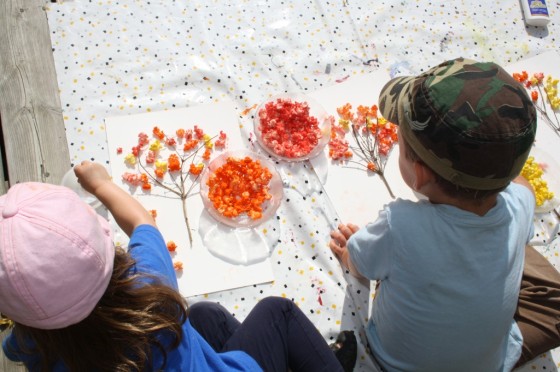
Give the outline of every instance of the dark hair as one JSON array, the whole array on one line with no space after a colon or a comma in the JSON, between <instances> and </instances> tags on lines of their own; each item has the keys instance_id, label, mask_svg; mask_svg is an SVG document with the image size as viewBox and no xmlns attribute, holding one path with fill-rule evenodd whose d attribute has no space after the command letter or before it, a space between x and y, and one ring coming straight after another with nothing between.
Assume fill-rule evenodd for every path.
<instances>
[{"instance_id":1,"label":"dark hair","mask_svg":"<svg viewBox=\"0 0 560 372\"><path fill-rule=\"evenodd\" d=\"M50 371L55 361L62 360L70 371L81 371L87 365L87 370L108 371L141 371L151 369L152 354L151 347L155 346L162 352L164 363L161 368L165 367L167 351L176 348L183 338L182 327L187 318L186 301L176 290L162 283L158 278L144 274L135 273L135 261L123 248L116 248L113 272L107 290L90 315L79 323L60 329L49 330L39 329L15 323L13 331L19 346L25 354L41 355L41 371ZM162 333L173 340L167 350L160 340Z\"/></svg>"},{"instance_id":2,"label":"dark hair","mask_svg":"<svg viewBox=\"0 0 560 372\"><path fill-rule=\"evenodd\" d=\"M504 190L507 186L496 189L488 190L481 190L463 187L455 184L442 177L424 162L420 158L401 134L401 143L404 144L404 154L406 158L414 162L420 162L425 166L431 170L435 177L436 182L440 187L442 192L449 196L474 203L478 205L482 203L485 199L498 193Z\"/></svg>"}]
</instances>

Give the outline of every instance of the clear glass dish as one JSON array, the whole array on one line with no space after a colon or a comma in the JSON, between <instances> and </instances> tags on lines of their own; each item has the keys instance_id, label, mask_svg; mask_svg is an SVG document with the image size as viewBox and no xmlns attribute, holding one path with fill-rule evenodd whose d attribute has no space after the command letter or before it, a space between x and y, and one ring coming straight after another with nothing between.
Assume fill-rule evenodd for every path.
<instances>
[{"instance_id":1,"label":"clear glass dish","mask_svg":"<svg viewBox=\"0 0 560 372\"><path fill-rule=\"evenodd\" d=\"M209 214L217 221L229 226L236 227L254 227L266 221L275 214L282 200L283 192L283 185L280 176L276 170L273 163L266 158L256 153L249 150L234 150L225 152L210 162L210 163L202 173L200 182L201 196L204 205ZM259 161L260 165L267 168L271 172L272 176L268 184L268 191L271 195L270 199L264 201L262 205L262 217L255 219L251 218L247 213L243 213L234 218L225 216L215 208L213 202L208 198L209 191L208 180L213 176L216 171L226 163L229 158L241 159L249 156L254 161Z\"/></svg>"},{"instance_id":2,"label":"clear glass dish","mask_svg":"<svg viewBox=\"0 0 560 372\"><path fill-rule=\"evenodd\" d=\"M330 138L330 123L327 112L318 102L303 94L297 93L293 94L283 94L275 96L259 105L254 116L254 131L258 144L269 154L279 159L287 161L299 161L311 159L323 151ZM274 109L284 104L292 109L291 118L295 117L296 121L287 117L289 124L285 126L278 122L277 113ZM303 123L299 126L300 120L309 120L309 123ZM277 120L271 123L264 123L265 120ZM301 133L314 135L316 136L301 136Z\"/></svg>"}]
</instances>

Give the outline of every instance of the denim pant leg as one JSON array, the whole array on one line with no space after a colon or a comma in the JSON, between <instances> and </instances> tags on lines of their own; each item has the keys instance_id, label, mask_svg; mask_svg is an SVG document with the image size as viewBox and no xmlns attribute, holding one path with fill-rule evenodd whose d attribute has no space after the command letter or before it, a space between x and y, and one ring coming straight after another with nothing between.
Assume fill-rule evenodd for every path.
<instances>
[{"instance_id":1,"label":"denim pant leg","mask_svg":"<svg viewBox=\"0 0 560 372\"><path fill-rule=\"evenodd\" d=\"M240 322L235 318L222 306L216 303L203 301L205 302L199 302L189 306L188 313L188 319L193 327L210 345L216 352L221 352L224 346L231 336L239 326Z\"/></svg>"},{"instance_id":2,"label":"denim pant leg","mask_svg":"<svg viewBox=\"0 0 560 372\"><path fill-rule=\"evenodd\" d=\"M267 297L258 303L243 322L237 329L226 344L224 350L243 350L253 357L265 371L280 371L285 372L289 369L294 372L301 371L311 372L318 371L342 371L342 367L322 336L311 322L292 301L278 297Z\"/></svg>"}]
</instances>

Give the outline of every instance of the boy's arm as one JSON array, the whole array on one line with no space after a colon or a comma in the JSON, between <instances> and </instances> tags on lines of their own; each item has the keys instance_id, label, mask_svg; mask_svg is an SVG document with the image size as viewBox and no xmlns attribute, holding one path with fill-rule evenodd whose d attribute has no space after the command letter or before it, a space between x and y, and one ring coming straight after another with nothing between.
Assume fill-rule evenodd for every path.
<instances>
[{"instance_id":1,"label":"boy's arm","mask_svg":"<svg viewBox=\"0 0 560 372\"><path fill-rule=\"evenodd\" d=\"M148 224L156 227L155 222L150 213L134 198L125 191L113 183L106 169L101 164L84 161L79 165L75 166L74 170L79 182L84 189L94 195L104 204L115 219L120 228L130 237L136 227L143 224Z\"/></svg>"},{"instance_id":2,"label":"boy's arm","mask_svg":"<svg viewBox=\"0 0 560 372\"><path fill-rule=\"evenodd\" d=\"M511 181L526 187L530 190L533 195L533 197L536 197L535 192L532 186L523 176L520 175L518 176Z\"/></svg>"},{"instance_id":3,"label":"boy's arm","mask_svg":"<svg viewBox=\"0 0 560 372\"><path fill-rule=\"evenodd\" d=\"M355 233L359 228L359 227L353 224L340 224L337 230L331 232L331 239L329 243L329 246L333 253L338 257L340 261L342 266L348 269L351 274L357 278L362 279L366 279L357 269L353 263L350 257L349 252L347 248L347 242L351 235Z\"/></svg>"}]
</instances>

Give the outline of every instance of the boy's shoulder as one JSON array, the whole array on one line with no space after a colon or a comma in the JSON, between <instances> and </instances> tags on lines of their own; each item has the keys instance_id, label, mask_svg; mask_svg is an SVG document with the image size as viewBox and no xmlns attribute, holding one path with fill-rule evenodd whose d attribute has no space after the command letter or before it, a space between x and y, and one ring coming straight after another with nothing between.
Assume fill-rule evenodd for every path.
<instances>
[{"instance_id":1,"label":"boy's shoulder","mask_svg":"<svg viewBox=\"0 0 560 372\"><path fill-rule=\"evenodd\" d=\"M453 205L444 203L436 204L432 203L428 200L423 199L414 201L400 198L387 204L384 210L392 224L401 219L408 224L412 223L421 225L425 223L430 223L431 218L441 215L451 217L456 216L462 219L465 214L470 216L472 214ZM515 183L511 183L502 191L497 194L497 209L504 207L509 207L525 211L529 215L534 214L534 207L535 203L533 195L526 187Z\"/></svg>"}]
</instances>

